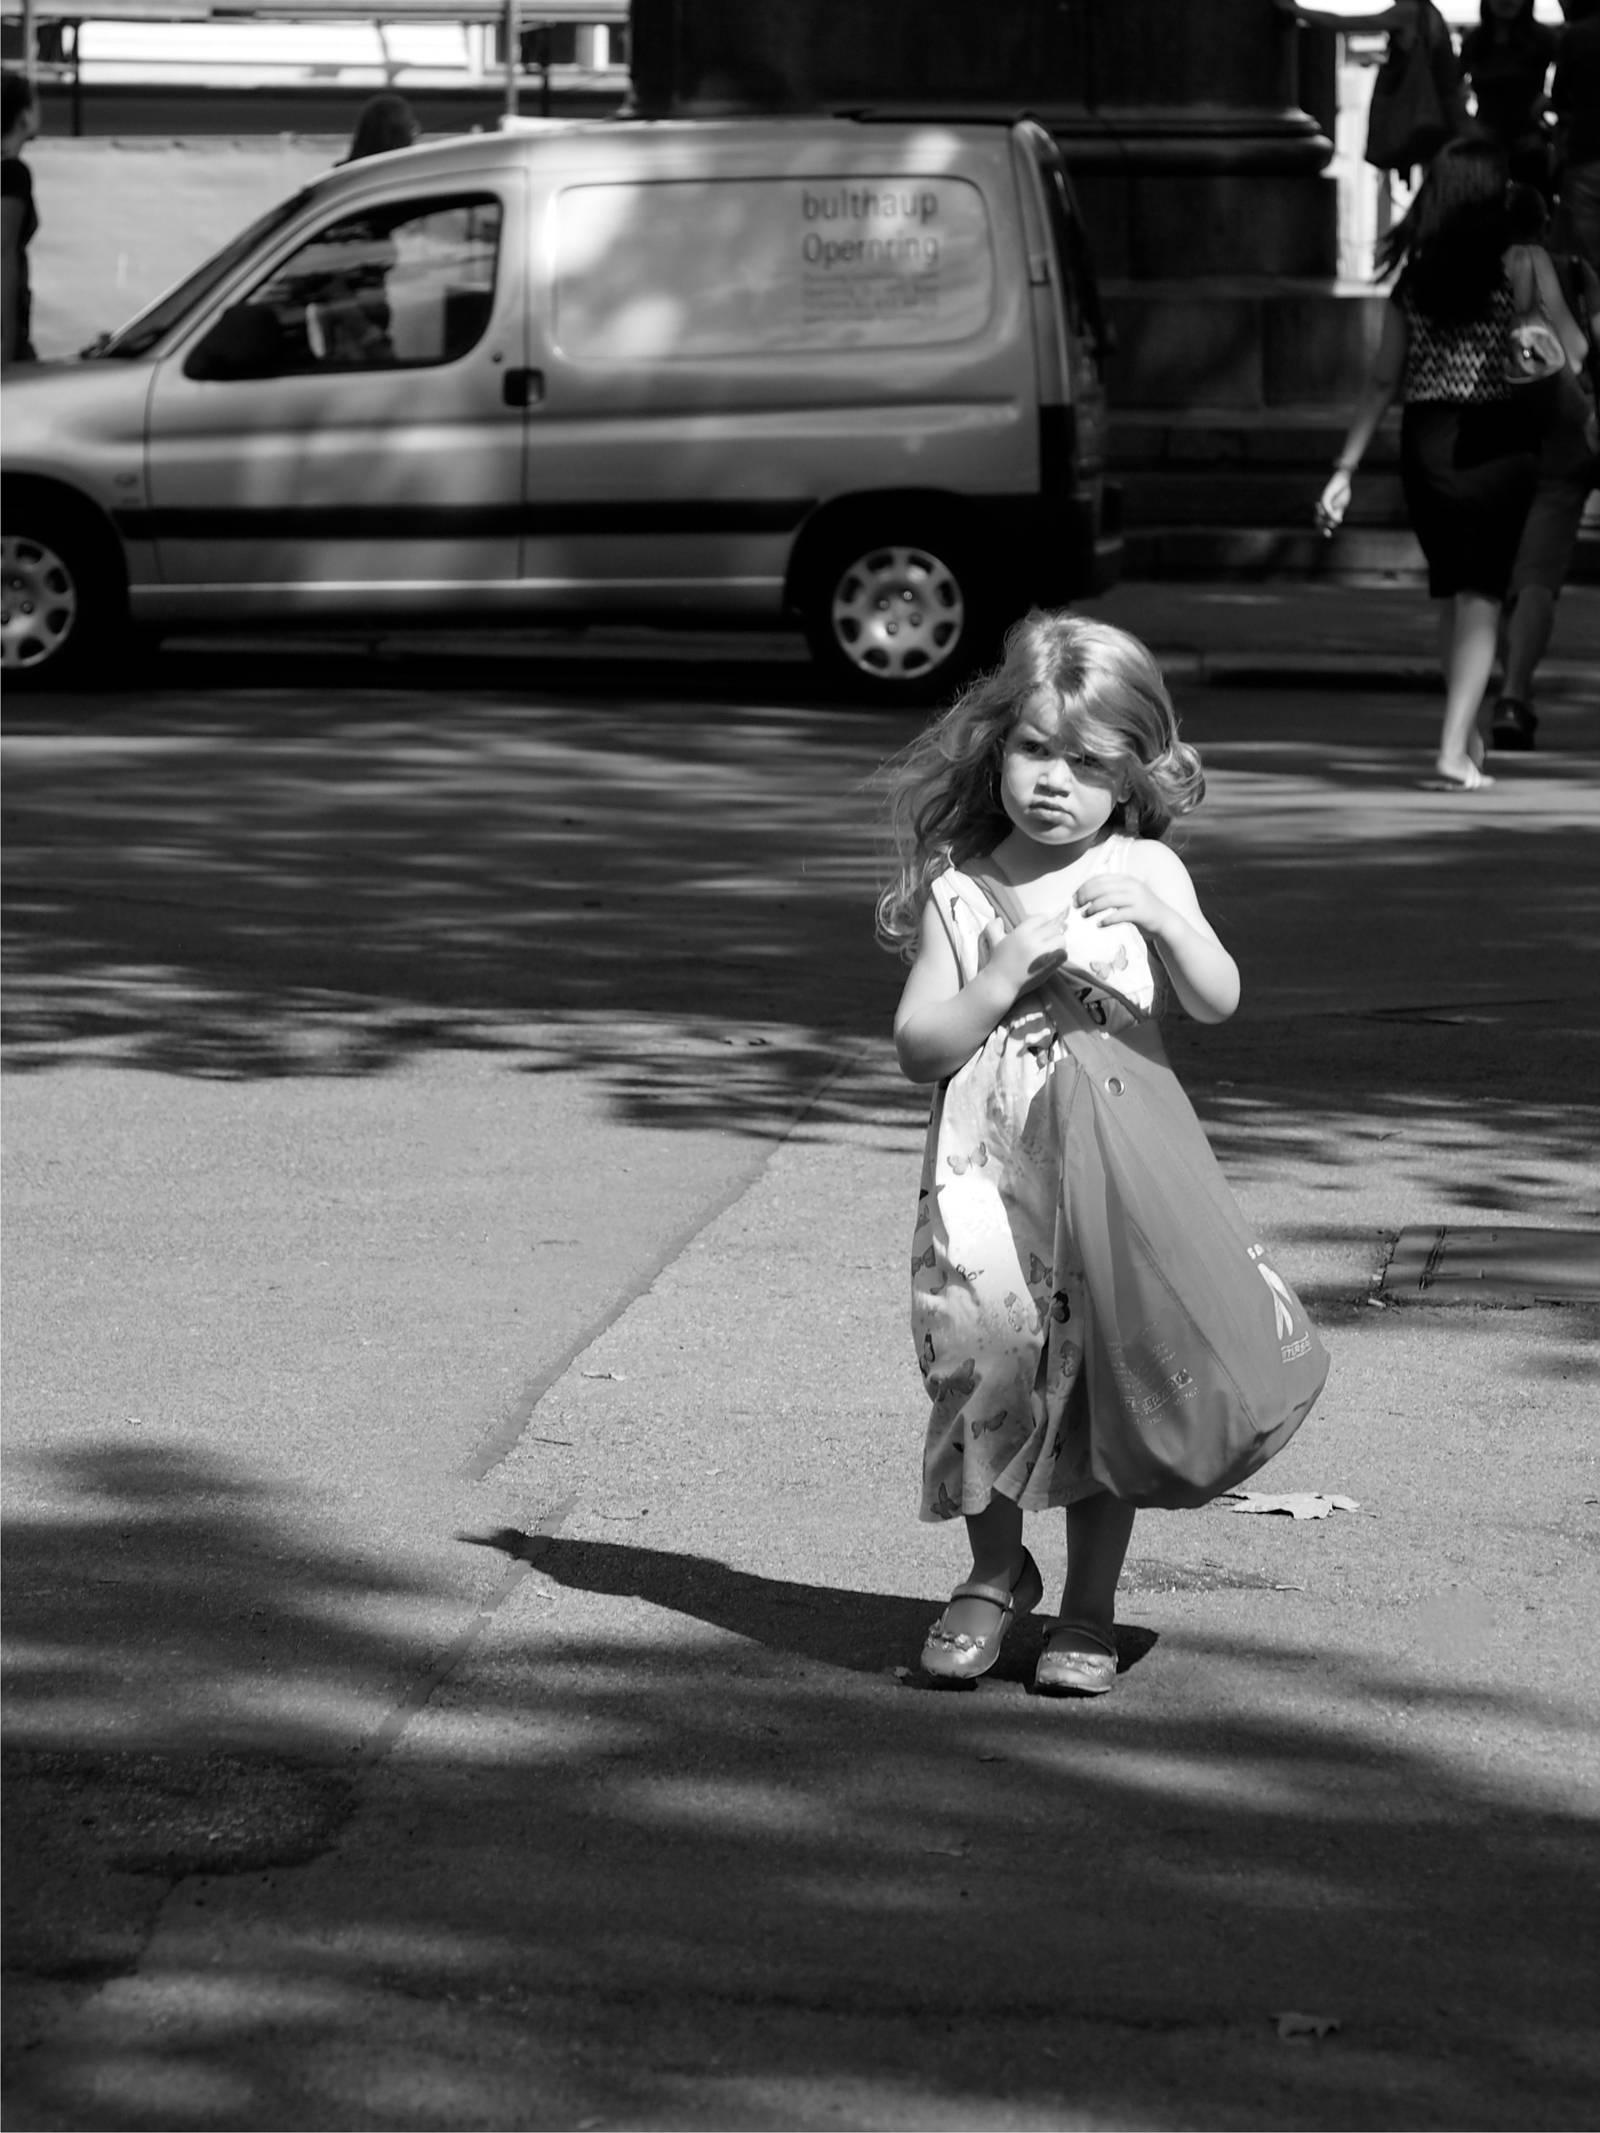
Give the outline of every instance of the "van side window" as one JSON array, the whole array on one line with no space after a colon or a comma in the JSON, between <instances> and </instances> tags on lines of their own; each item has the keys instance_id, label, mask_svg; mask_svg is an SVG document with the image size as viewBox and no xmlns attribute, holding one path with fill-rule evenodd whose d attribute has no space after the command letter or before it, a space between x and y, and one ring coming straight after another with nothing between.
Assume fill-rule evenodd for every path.
<instances>
[{"instance_id":1,"label":"van side window","mask_svg":"<svg viewBox=\"0 0 1600 2133\"><path fill-rule=\"evenodd\" d=\"M195 378L243 378L438 366L456 361L483 338L493 307L502 212L498 199L485 197L383 204L324 227L302 245L241 303L229 308L192 352L185 373Z\"/></svg>"}]
</instances>

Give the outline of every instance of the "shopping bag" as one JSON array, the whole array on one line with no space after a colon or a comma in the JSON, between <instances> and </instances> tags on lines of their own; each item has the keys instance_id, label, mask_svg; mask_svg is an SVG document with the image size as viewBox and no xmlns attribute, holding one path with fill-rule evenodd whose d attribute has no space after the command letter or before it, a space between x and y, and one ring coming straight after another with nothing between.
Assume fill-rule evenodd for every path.
<instances>
[{"instance_id":1,"label":"shopping bag","mask_svg":"<svg viewBox=\"0 0 1600 2133\"><path fill-rule=\"evenodd\" d=\"M1073 986L1051 977L1033 995L1051 1016L1064 1046L1050 1080L1068 1236L1079 1273L1085 1318L1080 1328L1090 1421L1091 1471L1110 1493L1136 1506L1178 1508L1205 1504L1258 1470L1291 1438L1323 1389L1330 1361L1295 1291L1248 1228L1189 1100L1166 1058L1157 1023L1139 1021L1120 1031L1095 1027ZM976 877L1008 925L1024 915L1010 887L979 872Z\"/></svg>"},{"instance_id":2,"label":"shopping bag","mask_svg":"<svg viewBox=\"0 0 1600 2133\"><path fill-rule=\"evenodd\" d=\"M1413 167L1429 163L1450 138L1452 129L1435 75L1434 59L1426 26L1420 21L1409 41L1402 44L1399 33L1391 31L1388 50L1376 77L1370 102L1365 161L1381 170L1408 173Z\"/></svg>"}]
</instances>

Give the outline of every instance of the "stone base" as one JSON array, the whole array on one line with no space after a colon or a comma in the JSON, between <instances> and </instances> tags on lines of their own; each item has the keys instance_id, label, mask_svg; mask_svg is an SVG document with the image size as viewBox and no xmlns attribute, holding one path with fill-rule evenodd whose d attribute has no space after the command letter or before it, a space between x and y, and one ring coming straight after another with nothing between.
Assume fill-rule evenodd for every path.
<instances>
[{"instance_id":1,"label":"stone base","mask_svg":"<svg viewBox=\"0 0 1600 2133\"><path fill-rule=\"evenodd\" d=\"M1408 528L1398 470L1398 417L1391 414L1374 438L1356 480L1346 525L1329 541L1316 532L1311 515L1345 435L1347 412L1327 405L1244 412L1224 407L1184 411L1120 410L1111 421L1114 476L1122 485L1126 543L1124 575L1131 579L1193 580L1295 576L1358 584L1423 586L1426 574L1420 550ZM1592 497L1570 574L1573 583L1600 584L1600 500Z\"/></svg>"},{"instance_id":2,"label":"stone base","mask_svg":"<svg viewBox=\"0 0 1600 2133\"><path fill-rule=\"evenodd\" d=\"M1107 281L1102 294L1117 337L1107 376L1114 406L1136 409L1234 408L1245 411L1324 404L1347 413L1361 387L1381 332L1384 296L1360 285L1264 278L1205 281Z\"/></svg>"}]
</instances>

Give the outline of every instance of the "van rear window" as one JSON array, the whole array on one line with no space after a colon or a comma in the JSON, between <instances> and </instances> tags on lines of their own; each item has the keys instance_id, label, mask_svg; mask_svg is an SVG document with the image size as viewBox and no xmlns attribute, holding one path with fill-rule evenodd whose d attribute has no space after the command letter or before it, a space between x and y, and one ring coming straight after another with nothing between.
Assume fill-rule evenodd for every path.
<instances>
[{"instance_id":1,"label":"van rear window","mask_svg":"<svg viewBox=\"0 0 1600 2133\"><path fill-rule=\"evenodd\" d=\"M986 205L977 186L956 177L853 176L815 178L577 185L561 192L555 212L555 342L565 355L591 362L639 362L764 353L919 347L972 339L988 325L994 301L994 267Z\"/></svg>"}]
</instances>

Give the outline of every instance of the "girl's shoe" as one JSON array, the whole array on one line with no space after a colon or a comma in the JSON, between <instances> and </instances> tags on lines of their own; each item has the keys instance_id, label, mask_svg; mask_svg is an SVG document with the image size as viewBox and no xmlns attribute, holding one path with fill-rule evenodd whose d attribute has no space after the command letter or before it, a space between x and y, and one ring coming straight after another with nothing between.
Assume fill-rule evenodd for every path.
<instances>
[{"instance_id":1,"label":"girl's shoe","mask_svg":"<svg viewBox=\"0 0 1600 2133\"><path fill-rule=\"evenodd\" d=\"M1055 1649L1049 1639L1037 1664L1033 1684L1035 1691L1045 1695L1098 1696L1109 1692L1115 1686L1118 1664L1115 1648L1106 1648L1102 1633L1085 1625L1058 1618L1052 1626L1054 1631L1071 1630L1077 1639L1093 1639L1097 1649L1087 1650L1080 1645Z\"/></svg>"},{"instance_id":2,"label":"girl's shoe","mask_svg":"<svg viewBox=\"0 0 1600 2133\"><path fill-rule=\"evenodd\" d=\"M1534 749L1538 719L1531 707L1524 700L1503 695L1496 703L1492 717L1491 746L1499 752L1528 752Z\"/></svg>"},{"instance_id":3,"label":"girl's shoe","mask_svg":"<svg viewBox=\"0 0 1600 2133\"><path fill-rule=\"evenodd\" d=\"M1043 1596L1042 1578L1031 1554L1025 1548L1017 1577L1010 1590L978 1581L961 1584L952 1592L951 1603L968 1598L985 1599L1001 1611L994 1630L981 1637L946 1629L948 1610L932 1625L919 1660L924 1674L934 1681L958 1683L974 1680L990 1671L997 1661L1006 1635L1015 1620L1032 1612Z\"/></svg>"}]
</instances>

